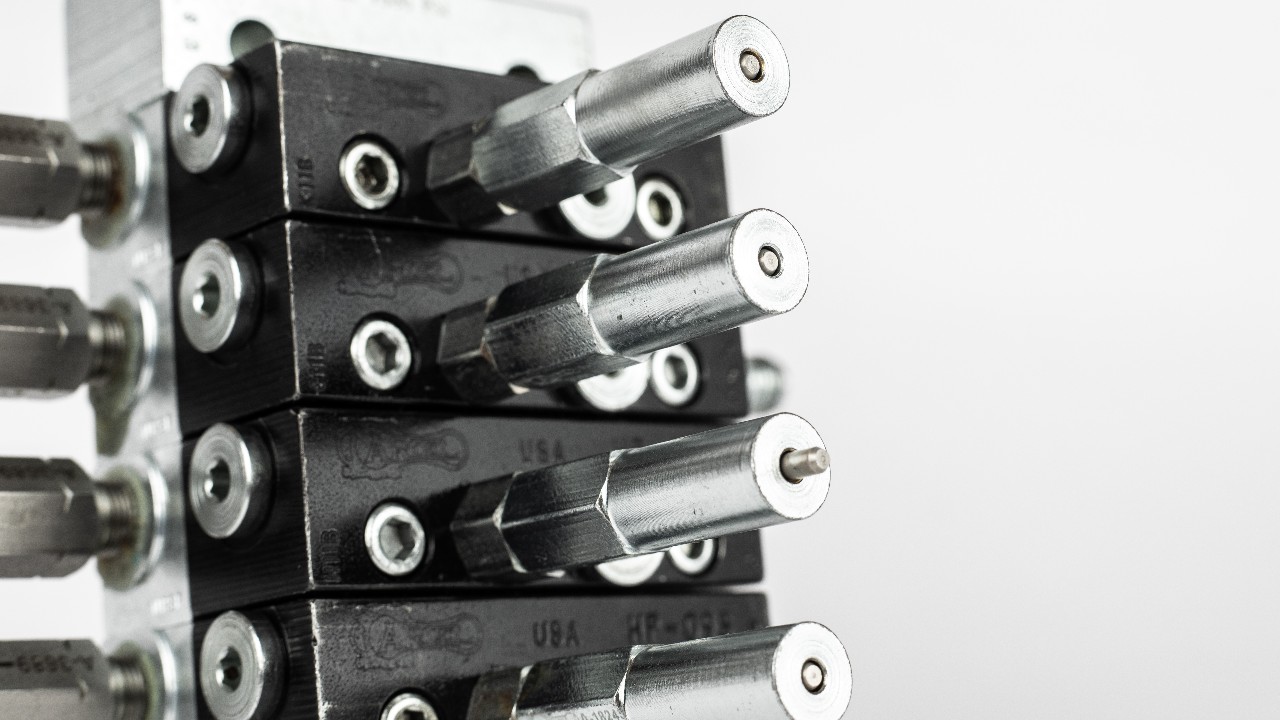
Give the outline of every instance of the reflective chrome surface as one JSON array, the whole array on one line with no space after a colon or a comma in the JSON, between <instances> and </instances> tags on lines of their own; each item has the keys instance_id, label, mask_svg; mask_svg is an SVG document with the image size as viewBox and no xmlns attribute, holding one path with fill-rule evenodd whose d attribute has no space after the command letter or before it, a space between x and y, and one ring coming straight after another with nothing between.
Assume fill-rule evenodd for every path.
<instances>
[{"instance_id":1,"label":"reflective chrome surface","mask_svg":"<svg viewBox=\"0 0 1280 720\"><path fill-rule=\"evenodd\" d=\"M450 528L468 571L477 576L540 574L660 551L680 545L806 518L821 508L830 487L829 469L796 482L783 475L782 459L797 448L823 448L822 440L810 424L795 415L779 414L645 447L618 451L478 484L469 488Z\"/></svg>"},{"instance_id":2,"label":"reflective chrome surface","mask_svg":"<svg viewBox=\"0 0 1280 720\"><path fill-rule=\"evenodd\" d=\"M600 255L512 285L494 298L449 313L442 327L439 359L446 376L461 396L477 402L495 401L525 388L555 387L638 364L648 353L794 309L808 288L808 256L798 232L780 215L770 210L754 210L666 241L615 256ZM778 253L781 263L772 275L762 270L758 256L766 248Z\"/></svg>"},{"instance_id":3,"label":"reflective chrome surface","mask_svg":"<svg viewBox=\"0 0 1280 720\"><path fill-rule=\"evenodd\" d=\"M482 676L473 692L466 720L549 720L569 717L636 720L838 720L851 699L852 671L845 648L830 630L816 623L802 623L666 645L643 645L605 653L554 660Z\"/></svg>"}]
</instances>

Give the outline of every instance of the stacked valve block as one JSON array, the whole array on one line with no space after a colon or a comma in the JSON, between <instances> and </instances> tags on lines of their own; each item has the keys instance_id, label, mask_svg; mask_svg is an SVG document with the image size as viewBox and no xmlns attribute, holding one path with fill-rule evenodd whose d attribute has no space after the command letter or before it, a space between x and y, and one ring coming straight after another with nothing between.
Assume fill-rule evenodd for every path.
<instances>
[{"instance_id":1,"label":"stacked valve block","mask_svg":"<svg viewBox=\"0 0 1280 720\"><path fill-rule=\"evenodd\" d=\"M819 432L797 415L775 412L781 376L768 361L744 358L738 327L792 310L808 289L809 254L798 230L772 209L729 214L719 134L777 112L790 90L789 62L775 35L756 19L736 15L614 68L540 80L528 62L505 74L411 51L388 57L310 43L306 21L293 20L295 34L247 17L233 32L234 61L190 63L174 75L171 3L133 0L133 18L162 45L162 60L139 51L112 60L137 72L137 83L85 88L95 71L76 61L103 25L86 0L71 0L73 125L0 117L0 211L13 221L47 225L79 212L92 249L93 292L86 303L67 291L0 285L0 384L11 394L45 396L91 386L103 465L91 473L66 460L0 459L0 575L61 577L95 558L108 589L109 655L87 641L0 643L0 715L138 720L606 718L839 718L848 704L853 676L843 647L817 623L770 628L763 596L733 589L763 580L759 530L812 516L829 496L832 464ZM579 22L552 9L476 0L547 24ZM475 42L499 42L470 27Z\"/></svg>"}]
</instances>

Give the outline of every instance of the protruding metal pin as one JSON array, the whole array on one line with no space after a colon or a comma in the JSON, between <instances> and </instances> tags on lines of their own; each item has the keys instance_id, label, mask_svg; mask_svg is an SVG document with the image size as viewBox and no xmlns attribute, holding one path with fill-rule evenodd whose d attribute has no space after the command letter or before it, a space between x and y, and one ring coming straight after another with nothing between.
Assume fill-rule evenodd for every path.
<instances>
[{"instance_id":1,"label":"protruding metal pin","mask_svg":"<svg viewBox=\"0 0 1280 720\"><path fill-rule=\"evenodd\" d=\"M826 670L821 664L814 660L810 659L803 664L801 671L801 680L806 690L813 694L820 693L826 685Z\"/></svg>"},{"instance_id":2,"label":"protruding metal pin","mask_svg":"<svg viewBox=\"0 0 1280 720\"><path fill-rule=\"evenodd\" d=\"M748 49L742 52L739 60L739 64L744 76L752 82L759 82L763 79L764 71L764 63L759 53L754 50Z\"/></svg>"},{"instance_id":3,"label":"protruding metal pin","mask_svg":"<svg viewBox=\"0 0 1280 720\"><path fill-rule=\"evenodd\" d=\"M758 260L761 270L767 275L771 277L777 276L781 269L781 257L777 249L771 246L765 245L759 251L758 256Z\"/></svg>"},{"instance_id":4,"label":"protruding metal pin","mask_svg":"<svg viewBox=\"0 0 1280 720\"><path fill-rule=\"evenodd\" d=\"M818 446L805 449L797 450L791 450L783 454L781 458L781 468L783 476L792 483L798 483L807 478L826 472L830 467L830 458L827 450Z\"/></svg>"}]
</instances>

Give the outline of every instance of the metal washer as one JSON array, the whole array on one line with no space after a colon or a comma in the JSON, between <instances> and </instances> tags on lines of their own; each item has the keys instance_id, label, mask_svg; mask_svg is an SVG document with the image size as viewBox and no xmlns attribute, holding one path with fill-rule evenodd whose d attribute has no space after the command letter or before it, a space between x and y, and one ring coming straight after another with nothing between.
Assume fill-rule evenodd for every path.
<instances>
[{"instance_id":1,"label":"metal washer","mask_svg":"<svg viewBox=\"0 0 1280 720\"><path fill-rule=\"evenodd\" d=\"M690 404L697 396L702 386L700 366L696 357L687 345L682 344L657 351L650 358L651 372L650 385L660 400L673 407L680 407ZM673 378L671 368L677 365L683 369L683 376Z\"/></svg>"},{"instance_id":2,"label":"metal washer","mask_svg":"<svg viewBox=\"0 0 1280 720\"><path fill-rule=\"evenodd\" d=\"M616 412L624 410L635 404L644 394L650 382L650 366L646 361L615 372L596 376L576 383L575 388L579 396L588 404L597 409L608 412Z\"/></svg>"},{"instance_id":3,"label":"metal washer","mask_svg":"<svg viewBox=\"0 0 1280 720\"><path fill-rule=\"evenodd\" d=\"M169 113L168 128L173 153L181 166L193 175L225 170L238 160L248 140L251 122L251 97L246 85L232 68L202 63L191 70L173 98Z\"/></svg>"},{"instance_id":4,"label":"metal washer","mask_svg":"<svg viewBox=\"0 0 1280 720\"><path fill-rule=\"evenodd\" d=\"M241 345L252 333L255 324L258 299L256 264L247 250L238 245L234 246L219 239L210 239L201 244L188 259L179 283L178 300L178 315L186 338L199 351L207 354Z\"/></svg>"},{"instance_id":5,"label":"metal washer","mask_svg":"<svg viewBox=\"0 0 1280 720\"><path fill-rule=\"evenodd\" d=\"M271 456L264 442L253 432L242 432L233 426L219 423L209 428L198 441L191 457L188 475L188 495L193 515L206 534L217 539L246 536L257 530L265 518L270 504L271 484L273 478Z\"/></svg>"},{"instance_id":6,"label":"metal washer","mask_svg":"<svg viewBox=\"0 0 1280 720\"><path fill-rule=\"evenodd\" d=\"M265 720L273 715L280 698L285 672L282 644L275 629L264 619L250 617L232 610L221 615L211 624L204 638L200 653L199 682L207 706L217 720Z\"/></svg>"},{"instance_id":7,"label":"metal washer","mask_svg":"<svg viewBox=\"0 0 1280 720\"><path fill-rule=\"evenodd\" d=\"M573 230L585 237L597 240L607 240L622 234L636 215L637 205L637 190L634 178L629 175L604 186L594 193L574 196L559 203L559 211Z\"/></svg>"}]
</instances>

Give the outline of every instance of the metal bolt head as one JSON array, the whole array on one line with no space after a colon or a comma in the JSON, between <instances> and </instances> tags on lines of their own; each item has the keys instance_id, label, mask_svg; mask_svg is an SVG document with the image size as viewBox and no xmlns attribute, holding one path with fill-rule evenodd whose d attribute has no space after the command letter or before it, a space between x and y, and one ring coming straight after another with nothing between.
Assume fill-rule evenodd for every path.
<instances>
[{"instance_id":1,"label":"metal bolt head","mask_svg":"<svg viewBox=\"0 0 1280 720\"><path fill-rule=\"evenodd\" d=\"M210 239L201 244L187 261L179 281L178 300L178 315L186 338L199 352L208 353L237 348L249 339L255 327L259 292L256 262L246 248L216 239Z\"/></svg>"},{"instance_id":2,"label":"metal bolt head","mask_svg":"<svg viewBox=\"0 0 1280 720\"><path fill-rule=\"evenodd\" d=\"M585 402L594 408L608 412L616 412L627 409L639 401L647 389L650 381L650 365L643 362L620 370L579 381L574 386L577 393Z\"/></svg>"},{"instance_id":3,"label":"metal bolt head","mask_svg":"<svg viewBox=\"0 0 1280 720\"><path fill-rule=\"evenodd\" d=\"M637 190L634 178L628 175L593 192L572 197L560 202L558 206L560 213L575 232L587 238L599 240L611 239L623 233L636 214Z\"/></svg>"},{"instance_id":4,"label":"metal bolt head","mask_svg":"<svg viewBox=\"0 0 1280 720\"><path fill-rule=\"evenodd\" d=\"M650 580L661 567L664 553L657 552L627 557L599 564L594 567L595 573L611 584L622 587L632 587L640 585Z\"/></svg>"},{"instance_id":5,"label":"metal bolt head","mask_svg":"<svg viewBox=\"0 0 1280 720\"><path fill-rule=\"evenodd\" d=\"M655 177L644 181L638 188L636 198L636 217L645 233L655 241L670 239L679 233L685 222L685 211L683 199L677 189L665 179Z\"/></svg>"},{"instance_id":6,"label":"metal bolt head","mask_svg":"<svg viewBox=\"0 0 1280 720\"><path fill-rule=\"evenodd\" d=\"M701 372L697 358L687 346L682 344L654 352L650 359L651 371L650 384L655 394L665 404L675 407L681 407L689 404L696 398L701 388Z\"/></svg>"},{"instance_id":7,"label":"metal bolt head","mask_svg":"<svg viewBox=\"0 0 1280 720\"><path fill-rule=\"evenodd\" d=\"M228 424L218 424L209 428L198 441L191 457L188 475L188 495L194 518L207 535L217 539L246 537L258 529L268 514L273 476L272 459L264 441L254 431L242 431Z\"/></svg>"},{"instance_id":8,"label":"metal bolt head","mask_svg":"<svg viewBox=\"0 0 1280 720\"><path fill-rule=\"evenodd\" d=\"M422 696L415 693L406 692L392 698L383 709L380 720L438 720L438 715L429 702Z\"/></svg>"},{"instance_id":9,"label":"metal bolt head","mask_svg":"<svg viewBox=\"0 0 1280 720\"><path fill-rule=\"evenodd\" d=\"M401 577L409 574L418 569L426 558L429 541L423 524L410 509L398 503L386 503L375 509L366 522L364 540L369 556L379 570L390 576Z\"/></svg>"},{"instance_id":10,"label":"metal bolt head","mask_svg":"<svg viewBox=\"0 0 1280 720\"><path fill-rule=\"evenodd\" d=\"M677 570L686 575L694 577L706 574L715 563L720 553L720 544L715 538L673 547L667 551L668 557Z\"/></svg>"},{"instance_id":11,"label":"metal bolt head","mask_svg":"<svg viewBox=\"0 0 1280 720\"><path fill-rule=\"evenodd\" d=\"M392 390L405 380L413 366L414 354L409 339L399 326L386 320L371 319L361 322L353 335L350 352L354 366L360 379L371 388L378 390Z\"/></svg>"},{"instance_id":12,"label":"metal bolt head","mask_svg":"<svg viewBox=\"0 0 1280 720\"><path fill-rule=\"evenodd\" d=\"M368 139L353 141L344 151L339 160L339 173L345 189L353 201L362 208L378 211L388 206L398 195L401 183L401 174L398 162L387 148L381 143Z\"/></svg>"},{"instance_id":13,"label":"metal bolt head","mask_svg":"<svg viewBox=\"0 0 1280 720\"><path fill-rule=\"evenodd\" d=\"M173 98L168 121L171 148L180 165L193 175L225 170L238 160L248 140L251 121L251 97L246 85L231 67L203 64L192 69Z\"/></svg>"},{"instance_id":14,"label":"metal bolt head","mask_svg":"<svg viewBox=\"0 0 1280 720\"><path fill-rule=\"evenodd\" d=\"M280 698L285 674L284 646L272 624L263 618L253 618L232 610L219 616L210 626L204 638L200 653L199 682L204 699L210 711L217 720L265 720L273 715Z\"/></svg>"}]
</instances>

